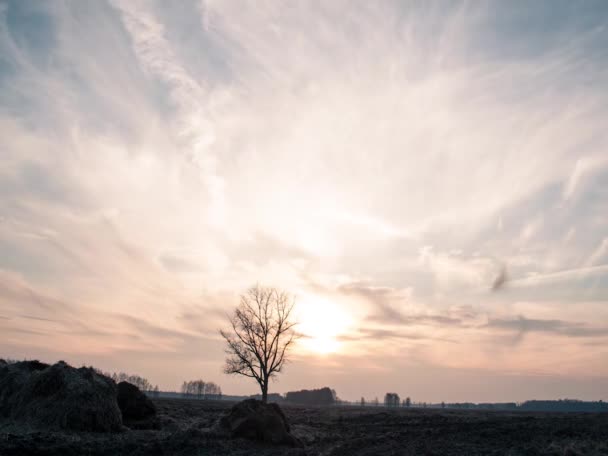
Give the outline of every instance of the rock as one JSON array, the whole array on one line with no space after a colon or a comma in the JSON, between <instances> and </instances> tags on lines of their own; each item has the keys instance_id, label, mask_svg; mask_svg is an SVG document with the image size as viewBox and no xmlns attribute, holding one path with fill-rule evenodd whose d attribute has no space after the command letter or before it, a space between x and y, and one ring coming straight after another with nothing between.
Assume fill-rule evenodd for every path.
<instances>
[{"instance_id":1,"label":"rock","mask_svg":"<svg viewBox=\"0 0 608 456\"><path fill-rule=\"evenodd\" d=\"M290 427L285 416L279 406L275 403L264 403L255 399L248 399L234 405L226 415L220 418L214 429L216 432L225 433L233 437L240 437L268 443L295 446L301 446L301 443L294 436L290 434Z\"/></svg>"},{"instance_id":2,"label":"rock","mask_svg":"<svg viewBox=\"0 0 608 456\"><path fill-rule=\"evenodd\" d=\"M11 364L0 364L0 415L35 426L81 431L96 431L101 432L120 431L122 427L121 413L116 401L116 386L112 380L98 373L94 369L84 367L76 369L61 361L51 366L37 361L24 361Z\"/></svg>"},{"instance_id":3,"label":"rock","mask_svg":"<svg viewBox=\"0 0 608 456\"><path fill-rule=\"evenodd\" d=\"M160 428L160 423L157 417L156 407L148 397L136 386L130 383L124 381L117 384L117 400L118 406L122 414L123 423L127 426L133 429L156 429Z\"/></svg>"}]
</instances>

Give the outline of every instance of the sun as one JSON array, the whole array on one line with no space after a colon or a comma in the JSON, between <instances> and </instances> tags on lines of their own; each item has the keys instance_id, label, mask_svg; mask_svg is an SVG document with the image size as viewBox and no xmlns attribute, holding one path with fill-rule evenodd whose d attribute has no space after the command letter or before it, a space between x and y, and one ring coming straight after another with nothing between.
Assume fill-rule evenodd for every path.
<instances>
[{"instance_id":1,"label":"sun","mask_svg":"<svg viewBox=\"0 0 608 456\"><path fill-rule=\"evenodd\" d=\"M322 298L311 296L305 296L298 300L297 309L297 316L299 324L299 330L303 337L298 341L301 348L308 352L320 355L327 355L338 352L342 349L343 344L339 339L348 329L352 319L342 307L335 303Z\"/></svg>"}]
</instances>

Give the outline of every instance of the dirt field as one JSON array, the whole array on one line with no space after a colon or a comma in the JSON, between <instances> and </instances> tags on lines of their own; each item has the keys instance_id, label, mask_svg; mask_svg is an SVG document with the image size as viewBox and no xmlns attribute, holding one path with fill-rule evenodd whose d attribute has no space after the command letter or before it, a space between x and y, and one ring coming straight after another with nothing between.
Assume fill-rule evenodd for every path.
<instances>
[{"instance_id":1,"label":"dirt field","mask_svg":"<svg viewBox=\"0 0 608 456\"><path fill-rule=\"evenodd\" d=\"M511 413L499 412L399 409L346 407L324 408L283 407L292 425L293 432L304 444L304 448L271 447L242 440L230 440L215 436L207 430L231 403L205 401L156 399L164 428L159 431L132 431L110 434L44 432L8 422L0 422L0 455L91 455L186 455L190 456L225 455L439 455L608 455L608 414Z\"/></svg>"}]
</instances>

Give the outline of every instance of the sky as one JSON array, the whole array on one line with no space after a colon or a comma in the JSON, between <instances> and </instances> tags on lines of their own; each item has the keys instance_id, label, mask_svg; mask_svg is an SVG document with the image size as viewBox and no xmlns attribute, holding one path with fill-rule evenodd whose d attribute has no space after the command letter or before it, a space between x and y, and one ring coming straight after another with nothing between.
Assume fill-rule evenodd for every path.
<instances>
[{"instance_id":1,"label":"sky","mask_svg":"<svg viewBox=\"0 0 608 456\"><path fill-rule=\"evenodd\" d=\"M561 398L608 399L608 4L603 1L472 2L378 1L71 1L0 0L0 357L57 360L143 375L164 390L177 390L183 381L199 378L218 383L227 394L256 393L252 379L223 375L224 345L219 334L243 292L256 283L283 289L295 296L295 312L302 335L285 370L270 386L271 392L330 386L344 399L381 397L390 390L418 401L512 401Z\"/></svg>"}]
</instances>

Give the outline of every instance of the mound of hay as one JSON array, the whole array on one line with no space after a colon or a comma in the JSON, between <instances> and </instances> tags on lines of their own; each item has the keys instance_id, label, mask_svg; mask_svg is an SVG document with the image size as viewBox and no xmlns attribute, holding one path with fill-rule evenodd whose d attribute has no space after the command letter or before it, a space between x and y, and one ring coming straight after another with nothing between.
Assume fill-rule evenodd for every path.
<instances>
[{"instance_id":1,"label":"mound of hay","mask_svg":"<svg viewBox=\"0 0 608 456\"><path fill-rule=\"evenodd\" d=\"M117 384L117 402L122 414L123 423L127 426L133 429L158 429L160 424L156 417L156 407L148 397L136 386L128 382L124 381Z\"/></svg>"},{"instance_id":2,"label":"mound of hay","mask_svg":"<svg viewBox=\"0 0 608 456\"><path fill-rule=\"evenodd\" d=\"M220 418L220 419L213 429L217 432L227 434L233 437L240 437L275 444L280 444L292 446L301 446L301 444L295 437L290 434L290 428L286 418L279 406L275 403L267 403L254 399L248 399L234 405L226 415Z\"/></svg>"},{"instance_id":3,"label":"mound of hay","mask_svg":"<svg viewBox=\"0 0 608 456\"><path fill-rule=\"evenodd\" d=\"M37 361L25 361L12 364L0 364L0 415L36 426L81 431L95 431L99 432L118 431L122 429L121 413L116 400L116 386L112 380L98 373L93 369L84 367L76 369L61 361L51 366Z\"/></svg>"}]
</instances>

